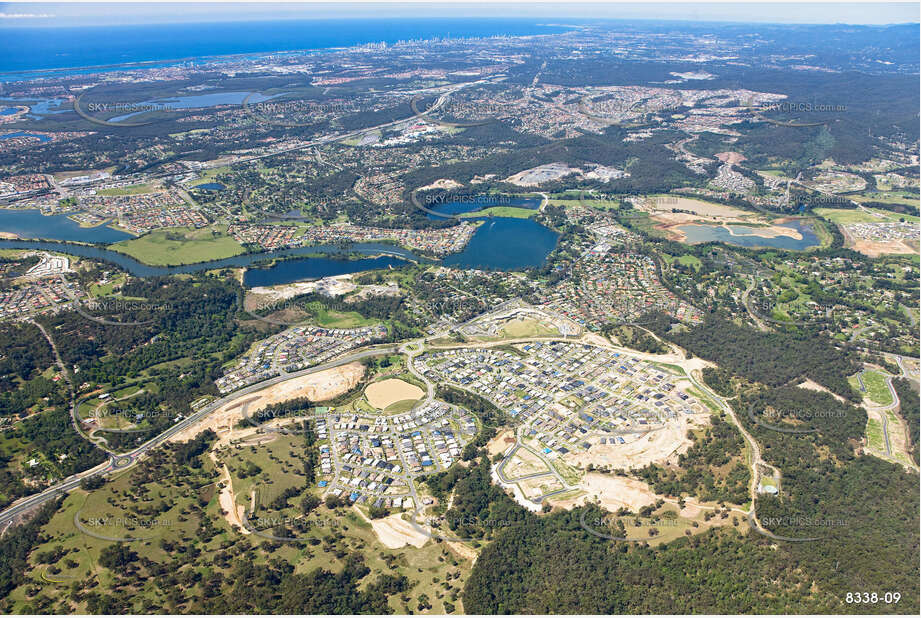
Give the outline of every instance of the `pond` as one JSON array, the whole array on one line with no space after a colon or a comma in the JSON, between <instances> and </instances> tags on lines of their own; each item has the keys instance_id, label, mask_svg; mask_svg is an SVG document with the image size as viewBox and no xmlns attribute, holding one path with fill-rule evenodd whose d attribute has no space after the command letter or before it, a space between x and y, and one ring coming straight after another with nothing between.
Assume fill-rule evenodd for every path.
<instances>
[{"instance_id":1,"label":"pond","mask_svg":"<svg viewBox=\"0 0 921 618\"><path fill-rule=\"evenodd\" d=\"M694 224L684 225L677 228L687 236L685 242L692 244L708 242L722 242L733 245L752 248L773 248L793 250L803 250L817 246L821 243L809 224L798 220L776 225L797 231L802 237L798 239L784 235L770 236L762 235L766 228L738 225L729 225L725 226L706 224Z\"/></svg>"},{"instance_id":2,"label":"pond","mask_svg":"<svg viewBox=\"0 0 921 618\"><path fill-rule=\"evenodd\" d=\"M193 186L194 189L197 189L211 191L222 191L226 188L223 184L215 182L206 183Z\"/></svg>"}]
</instances>

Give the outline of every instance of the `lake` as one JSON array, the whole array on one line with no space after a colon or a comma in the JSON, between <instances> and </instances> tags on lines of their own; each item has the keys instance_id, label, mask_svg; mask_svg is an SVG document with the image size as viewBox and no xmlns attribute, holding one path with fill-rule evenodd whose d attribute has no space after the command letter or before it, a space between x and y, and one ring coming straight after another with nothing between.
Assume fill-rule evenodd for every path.
<instances>
[{"instance_id":1,"label":"lake","mask_svg":"<svg viewBox=\"0 0 921 618\"><path fill-rule=\"evenodd\" d=\"M424 204L431 210L439 214L428 214L429 219L438 219L440 215L448 216L479 211L494 207L515 207L536 210L541 205L542 197L515 197L500 195L478 195L459 200L433 204Z\"/></svg>"},{"instance_id":2,"label":"lake","mask_svg":"<svg viewBox=\"0 0 921 618\"><path fill-rule=\"evenodd\" d=\"M28 116L34 119L40 118L40 115L64 113L73 111L72 105L65 99L54 98L50 99L45 99L29 97L0 97L3 102L13 101L18 103L22 103L29 106L32 113ZM51 110L52 106L56 109Z\"/></svg>"},{"instance_id":3,"label":"lake","mask_svg":"<svg viewBox=\"0 0 921 618\"><path fill-rule=\"evenodd\" d=\"M44 250L113 263L133 276L144 277L194 273L213 269L246 267L265 260L318 254L339 255L346 256L349 252L375 256L381 254L396 260L395 265L410 260L425 262L433 262L398 247L377 243L365 243L352 245L345 249L331 245L321 245L247 254L211 261L179 266L153 266L142 263L127 255L101 247L47 241L5 240L0 239L0 248ZM327 258L307 257L302 259L275 263L273 267L261 270L259 285L271 285L306 279L356 272L369 269L359 260L331 260ZM302 277L290 279L292 268L300 264ZM310 265L314 261L327 265L327 271ZM381 261L379 267L386 268L390 263Z\"/></svg>"},{"instance_id":4,"label":"lake","mask_svg":"<svg viewBox=\"0 0 921 618\"><path fill-rule=\"evenodd\" d=\"M41 238L55 240L109 244L134 237L130 234L103 225L88 228L82 227L66 215L57 215L45 216L37 209L23 210L0 209L0 231L13 233L24 238Z\"/></svg>"},{"instance_id":5,"label":"lake","mask_svg":"<svg viewBox=\"0 0 921 618\"><path fill-rule=\"evenodd\" d=\"M220 92L196 95L170 97L139 102L131 106L140 110L107 119L108 122L119 122L153 111L162 111L167 112L176 110L193 109L232 104L241 105L245 99L250 104L260 103L282 95L280 94L268 97L259 93L245 92Z\"/></svg>"},{"instance_id":6,"label":"lake","mask_svg":"<svg viewBox=\"0 0 921 618\"><path fill-rule=\"evenodd\" d=\"M803 250L817 246L821 243L809 224L798 220L779 225L799 232L803 236L800 240L787 236L764 237L758 234L763 228L740 225L728 225L729 230L722 226L702 224L679 225L677 229L686 234L686 242L690 244L709 242L722 242L742 247L757 248L773 248L795 250Z\"/></svg>"},{"instance_id":7,"label":"lake","mask_svg":"<svg viewBox=\"0 0 921 618\"><path fill-rule=\"evenodd\" d=\"M559 238L558 233L530 219L499 217L487 217L476 231L464 251L447 256L443 261L444 266L490 270L512 270L542 266L550 252L554 249Z\"/></svg>"},{"instance_id":8,"label":"lake","mask_svg":"<svg viewBox=\"0 0 921 618\"><path fill-rule=\"evenodd\" d=\"M344 248L333 245L319 245L243 255L191 265L164 267L146 265L122 253L98 247L39 241L0 240L0 248L42 249L111 262L135 276L143 277L196 272L227 267L245 267L270 258L303 257L278 262L269 268L248 270L244 280L246 286L267 286L381 268L396 267L408 261L439 263L435 260L418 256L405 249L384 243L357 243ZM505 271L541 266L558 241L559 234L532 220L500 217L484 218L463 252L447 256L440 262L446 266ZM39 234L49 239L109 244L132 236L107 227L83 228L62 214L46 218L37 211L0 210L0 231L11 231L23 236ZM351 252L372 256L356 260L342 260L325 257L307 256L311 254L343 255Z\"/></svg>"},{"instance_id":9,"label":"lake","mask_svg":"<svg viewBox=\"0 0 921 618\"><path fill-rule=\"evenodd\" d=\"M392 267L396 268L407 265L406 260L390 256L380 256L372 258L365 258L354 260L338 260L330 258L312 257L288 260L277 263L269 268L256 268L248 269L244 276L244 287L251 287L279 285L309 279L314 279Z\"/></svg>"},{"instance_id":10,"label":"lake","mask_svg":"<svg viewBox=\"0 0 921 618\"><path fill-rule=\"evenodd\" d=\"M193 188L198 189L212 191L222 191L226 188L223 184L215 182L211 182L193 186Z\"/></svg>"},{"instance_id":11,"label":"lake","mask_svg":"<svg viewBox=\"0 0 921 618\"><path fill-rule=\"evenodd\" d=\"M25 132L16 132L0 135L0 139L3 139L19 137L32 137L36 138L41 142L49 142L53 139L45 135Z\"/></svg>"}]
</instances>

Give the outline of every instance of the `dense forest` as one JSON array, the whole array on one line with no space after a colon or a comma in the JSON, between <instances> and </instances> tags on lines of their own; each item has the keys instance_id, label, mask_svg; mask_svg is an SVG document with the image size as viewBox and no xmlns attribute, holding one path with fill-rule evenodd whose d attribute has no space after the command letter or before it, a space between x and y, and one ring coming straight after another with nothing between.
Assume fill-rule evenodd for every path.
<instances>
[{"instance_id":1,"label":"dense forest","mask_svg":"<svg viewBox=\"0 0 921 618\"><path fill-rule=\"evenodd\" d=\"M859 372L860 367L849 352L839 350L828 340L808 336L805 332L762 332L749 326L743 326L710 314L702 325L691 328L672 328L668 317L661 314L648 327L660 336L670 340L692 353L750 380L773 386L782 386L801 379L809 378L851 401L860 401L860 395L851 388L845 377Z\"/></svg>"},{"instance_id":2,"label":"dense forest","mask_svg":"<svg viewBox=\"0 0 921 618\"><path fill-rule=\"evenodd\" d=\"M905 420L907 424L910 452L911 456L917 465L919 462L919 444L921 444L921 436L919 436L919 398L918 391L913 389L909 380L902 378L897 378L892 381L893 386L900 403L899 413Z\"/></svg>"}]
</instances>

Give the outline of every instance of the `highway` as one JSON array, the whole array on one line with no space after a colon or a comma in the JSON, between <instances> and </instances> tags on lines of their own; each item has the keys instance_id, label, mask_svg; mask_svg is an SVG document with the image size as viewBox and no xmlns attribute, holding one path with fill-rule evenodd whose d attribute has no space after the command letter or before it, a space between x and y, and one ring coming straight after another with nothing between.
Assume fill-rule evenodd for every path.
<instances>
[{"instance_id":1,"label":"highway","mask_svg":"<svg viewBox=\"0 0 921 618\"><path fill-rule=\"evenodd\" d=\"M339 366L370 357L397 353L398 349L395 345L370 349L353 353L336 360L292 373L271 378L244 388L219 399L175 424L165 431L126 454L110 454L109 460L87 471L70 477L38 494L21 499L0 513L0 525L6 525L16 517L35 507L58 497L78 487L82 480L98 476L104 476L127 469L135 464L149 451L161 445L172 437L200 421L219 408L235 401L249 394L288 380Z\"/></svg>"}]
</instances>

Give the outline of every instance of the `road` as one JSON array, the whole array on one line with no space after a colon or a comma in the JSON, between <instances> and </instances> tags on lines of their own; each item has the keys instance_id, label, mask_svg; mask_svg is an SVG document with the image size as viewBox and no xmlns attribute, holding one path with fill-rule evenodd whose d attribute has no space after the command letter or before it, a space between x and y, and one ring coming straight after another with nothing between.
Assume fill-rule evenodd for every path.
<instances>
[{"instance_id":1,"label":"road","mask_svg":"<svg viewBox=\"0 0 921 618\"><path fill-rule=\"evenodd\" d=\"M756 281L754 276L752 276L750 284L742 294L742 301L749 315L761 331L765 331L769 330L754 310L751 304L750 294L756 286Z\"/></svg>"},{"instance_id":2,"label":"road","mask_svg":"<svg viewBox=\"0 0 921 618\"><path fill-rule=\"evenodd\" d=\"M381 348L369 349L347 355L339 359L296 372L276 377L251 385L215 401L172 426L160 434L126 454L117 454L109 453L110 459L94 468L69 478L53 486L38 494L21 499L0 513L0 524L7 522L35 507L60 496L78 487L82 480L125 470L136 464L147 452L161 445L175 435L194 425L219 408L254 392L290 379L336 367L369 357L395 353L399 350L394 346Z\"/></svg>"}]
</instances>

